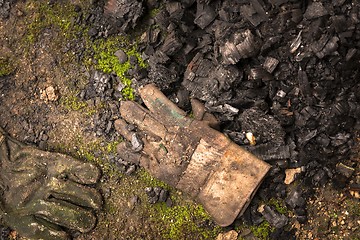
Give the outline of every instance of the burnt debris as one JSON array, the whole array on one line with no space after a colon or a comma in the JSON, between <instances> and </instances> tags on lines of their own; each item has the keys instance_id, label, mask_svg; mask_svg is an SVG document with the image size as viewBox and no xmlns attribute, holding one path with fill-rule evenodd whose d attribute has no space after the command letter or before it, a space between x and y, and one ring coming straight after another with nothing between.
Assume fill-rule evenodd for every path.
<instances>
[{"instance_id":1,"label":"burnt debris","mask_svg":"<svg viewBox=\"0 0 360 240\"><path fill-rule=\"evenodd\" d=\"M270 238L275 239L291 239L292 234L285 230L296 221L304 224L307 220L307 201L316 188L323 188L328 182L352 196L359 196L359 160L351 157L355 142L359 140L360 124L360 74L359 69L360 5L354 0L311 0L307 1L285 0L160 0L109 0L103 1L91 0L91 11L85 13L78 5L73 8L78 14L73 23L87 25L90 39L105 38L113 34L129 34L136 37L138 50L148 65L147 69L142 69L135 59L120 49L114 54L120 63L131 62L132 68L124 75L132 81L132 88L153 82L174 102L191 116L191 99L196 98L204 104L207 111L213 114L218 120L217 128L238 144L273 166L241 220L257 226L266 220L275 229ZM114 73L107 74L97 71L89 73L89 82L76 97L97 110L91 117L91 123L87 130L110 141L118 140L119 136L114 129L114 121L120 118L119 112L121 93L125 86ZM110 153L109 160L123 173L131 176L139 167L139 156L133 153L142 150L144 144L134 132L130 146L118 145L118 154ZM19 118L25 134L24 140L46 150L49 128L40 124L47 117L39 109L30 109L38 119ZM159 187L144 188L150 203L163 202L171 206L170 192ZM0 18L7 18L17 10L13 7L16 0L0 0ZM81 40L64 45L64 52L74 50L77 59L82 59L84 55ZM287 211L279 211L278 206L269 204L271 199L282 199ZM6 90L13 85L5 77L0 83L0 89ZM9 229L1 227L2 235L8 235ZM131 200L133 206L138 201L136 197ZM44 105L47 112L52 110ZM26 86L34 90L35 86Z\"/></svg>"},{"instance_id":2,"label":"burnt debris","mask_svg":"<svg viewBox=\"0 0 360 240\"><path fill-rule=\"evenodd\" d=\"M205 104L207 110L215 115L221 122L221 130L237 143L273 165L273 169L268 179L262 188L275 190L272 192L265 189L266 194L260 194L265 200L275 196L286 197L286 203L297 215L297 219L303 223L306 219L305 205L307 190L289 190L284 183L286 169L301 167L301 178L295 178L303 183L304 188L322 185L340 175L348 180L354 169L354 162L349 167L341 162L349 158L354 141L354 133L360 129L359 120L360 115L359 72L357 66L359 59L358 46L360 17L358 7L349 1L335 1L330 4L324 1L289 1L285 0L263 1L240 1L220 0L214 1L194 0L192 1L163 1L155 7L150 0L145 5L150 9L158 8L156 13L141 41L139 47L149 64L148 72L135 79L139 85L153 82L173 100L186 110L190 111L189 98L197 98ZM275 228L282 228L287 222L286 216L274 212L272 208L267 207L263 215Z\"/></svg>"}]
</instances>

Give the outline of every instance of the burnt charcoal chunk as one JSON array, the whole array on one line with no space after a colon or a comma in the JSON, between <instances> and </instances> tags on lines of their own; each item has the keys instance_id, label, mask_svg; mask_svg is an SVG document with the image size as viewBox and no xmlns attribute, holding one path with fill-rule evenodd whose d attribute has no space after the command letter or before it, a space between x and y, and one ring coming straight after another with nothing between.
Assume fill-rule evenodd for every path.
<instances>
[{"instance_id":1,"label":"burnt charcoal chunk","mask_svg":"<svg viewBox=\"0 0 360 240\"><path fill-rule=\"evenodd\" d=\"M138 20L141 16L143 12L143 9L142 2L129 0L108 0L104 8L105 9L105 13L110 15L120 21L121 25L121 30L126 31L130 29L134 29Z\"/></svg>"},{"instance_id":2,"label":"burnt charcoal chunk","mask_svg":"<svg viewBox=\"0 0 360 240\"><path fill-rule=\"evenodd\" d=\"M163 30L166 30L169 25L170 21L169 19L169 15L167 11L163 9L155 16L155 21L158 26Z\"/></svg>"},{"instance_id":3,"label":"burnt charcoal chunk","mask_svg":"<svg viewBox=\"0 0 360 240\"><path fill-rule=\"evenodd\" d=\"M223 2L221 8L219 12L219 18L224 21L233 23L238 22L241 20L240 8L241 6L239 2L230 0L226 0L224 1Z\"/></svg>"},{"instance_id":4,"label":"burnt charcoal chunk","mask_svg":"<svg viewBox=\"0 0 360 240\"><path fill-rule=\"evenodd\" d=\"M249 73L248 75L248 79L251 80L259 80L268 81L273 79L273 76L267 71L264 68L260 67L255 67L257 68L251 68Z\"/></svg>"},{"instance_id":5,"label":"burnt charcoal chunk","mask_svg":"<svg viewBox=\"0 0 360 240\"><path fill-rule=\"evenodd\" d=\"M292 156L291 155L290 147L286 145L280 145L276 144L269 142L271 143L262 144L254 146L251 146L247 147L247 151L248 150L255 155L265 161L273 160L288 159Z\"/></svg>"},{"instance_id":6,"label":"burnt charcoal chunk","mask_svg":"<svg viewBox=\"0 0 360 240\"><path fill-rule=\"evenodd\" d=\"M179 1L184 5L185 8L192 6L196 1L197 0L183 0Z\"/></svg>"},{"instance_id":7,"label":"burnt charcoal chunk","mask_svg":"<svg viewBox=\"0 0 360 240\"><path fill-rule=\"evenodd\" d=\"M334 52L338 49L338 45L337 43L339 40L339 38L335 36L336 37L332 37L326 44L322 50L316 53L316 56L321 59L328 55L332 54Z\"/></svg>"},{"instance_id":8,"label":"burnt charcoal chunk","mask_svg":"<svg viewBox=\"0 0 360 240\"><path fill-rule=\"evenodd\" d=\"M145 188L145 193L147 194L149 203L151 204L155 204L158 200L158 198L159 198L154 189L155 188L150 187L146 187L148 188Z\"/></svg>"},{"instance_id":9,"label":"burnt charcoal chunk","mask_svg":"<svg viewBox=\"0 0 360 240\"><path fill-rule=\"evenodd\" d=\"M333 6L340 6L344 4L346 0L333 0L332 2Z\"/></svg>"},{"instance_id":10,"label":"burnt charcoal chunk","mask_svg":"<svg viewBox=\"0 0 360 240\"><path fill-rule=\"evenodd\" d=\"M170 18L174 19L179 20L182 18L184 11L184 10L180 2L173 1L166 4L166 9L169 14Z\"/></svg>"},{"instance_id":11,"label":"burnt charcoal chunk","mask_svg":"<svg viewBox=\"0 0 360 240\"><path fill-rule=\"evenodd\" d=\"M331 145L335 147L338 147L346 143L350 140L351 136L349 133L337 133L336 136L332 137L330 137L331 141Z\"/></svg>"},{"instance_id":12,"label":"burnt charcoal chunk","mask_svg":"<svg viewBox=\"0 0 360 240\"><path fill-rule=\"evenodd\" d=\"M218 118L222 121L230 121L234 120L234 117L238 114L239 110L240 109L235 108L232 106L228 104L224 104L222 105L212 106L206 105L207 108L210 112L215 113L220 113Z\"/></svg>"},{"instance_id":13,"label":"burnt charcoal chunk","mask_svg":"<svg viewBox=\"0 0 360 240\"><path fill-rule=\"evenodd\" d=\"M241 72L236 68L232 66L225 66L219 65L215 67L214 63L207 59L201 54L197 54L190 63L185 71L183 85L191 94L192 96L197 98L206 102L216 100L218 95L225 92L231 93L233 85L241 81Z\"/></svg>"},{"instance_id":14,"label":"burnt charcoal chunk","mask_svg":"<svg viewBox=\"0 0 360 240\"><path fill-rule=\"evenodd\" d=\"M244 214L242 218L243 218L246 223L250 225L258 225L264 221L264 220L262 216L257 210L257 206L253 205L249 206L251 207L248 207Z\"/></svg>"},{"instance_id":15,"label":"burnt charcoal chunk","mask_svg":"<svg viewBox=\"0 0 360 240\"><path fill-rule=\"evenodd\" d=\"M162 188L159 194L159 198L158 201L161 202L166 202L168 197L169 193L167 190L163 189Z\"/></svg>"},{"instance_id":16,"label":"burnt charcoal chunk","mask_svg":"<svg viewBox=\"0 0 360 240\"><path fill-rule=\"evenodd\" d=\"M248 140L246 138L245 133L241 132L239 132L228 130L224 130L224 132L231 140L240 145L249 144Z\"/></svg>"},{"instance_id":17,"label":"burnt charcoal chunk","mask_svg":"<svg viewBox=\"0 0 360 240\"><path fill-rule=\"evenodd\" d=\"M304 98L306 103L310 105L311 103L311 99L310 97L312 93L311 94L311 90L308 78L307 73L300 68L298 72L298 76L299 88Z\"/></svg>"},{"instance_id":18,"label":"burnt charcoal chunk","mask_svg":"<svg viewBox=\"0 0 360 240\"><path fill-rule=\"evenodd\" d=\"M318 130L316 128L315 130L309 131L305 131L301 134L299 134L298 142L303 146L309 141L314 138L318 134Z\"/></svg>"},{"instance_id":19,"label":"burnt charcoal chunk","mask_svg":"<svg viewBox=\"0 0 360 240\"><path fill-rule=\"evenodd\" d=\"M259 49L259 44L255 37L249 29L245 29L247 30L242 30L233 34L219 49L221 54L223 58L224 64L235 64L241 59L248 58L256 55Z\"/></svg>"},{"instance_id":20,"label":"burnt charcoal chunk","mask_svg":"<svg viewBox=\"0 0 360 240\"><path fill-rule=\"evenodd\" d=\"M213 8L209 5L208 4L200 3L200 1L198 1L197 4L196 19L195 17L194 23L196 24L202 29L206 28L216 17L217 14L216 13Z\"/></svg>"},{"instance_id":21,"label":"burnt charcoal chunk","mask_svg":"<svg viewBox=\"0 0 360 240\"><path fill-rule=\"evenodd\" d=\"M263 68L270 73L274 73L273 72L277 66L279 62L280 61L275 58L271 57L266 57L265 62L263 64Z\"/></svg>"},{"instance_id":22,"label":"burnt charcoal chunk","mask_svg":"<svg viewBox=\"0 0 360 240\"><path fill-rule=\"evenodd\" d=\"M352 48L350 49L349 49L346 55L345 60L348 61L354 57L357 52L357 49L353 48Z\"/></svg>"},{"instance_id":23,"label":"burnt charcoal chunk","mask_svg":"<svg viewBox=\"0 0 360 240\"><path fill-rule=\"evenodd\" d=\"M355 169L342 163L340 163L336 165L336 168L337 172L338 172L348 178L350 178L354 172L355 170Z\"/></svg>"},{"instance_id":24,"label":"burnt charcoal chunk","mask_svg":"<svg viewBox=\"0 0 360 240\"><path fill-rule=\"evenodd\" d=\"M307 19L311 19L318 18L324 16L328 14L328 12L324 6L323 6L321 2L311 2L305 12L304 17Z\"/></svg>"},{"instance_id":25,"label":"burnt charcoal chunk","mask_svg":"<svg viewBox=\"0 0 360 240\"><path fill-rule=\"evenodd\" d=\"M274 37L270 37L265 40L261 47L261 53L263 54L269 51L270 49L271 48L276 44L280 42L282 38L282 36L272 36Z\"/></svg>"},{"instance_id":26,"label":"burnt charcoal chunk","mask_svg":"<svg viewBox=\"0 0 360 240\"><path fill-rule=\"evenodd\" d=\"M288 205L294 209L297 207L301 207L305 206L306 202L304 197L302 195L304 194L301 191L301 190L296 189L290 192L285 200L285 201Z\"/></svg>"},{"instance_id":27,"label":"burnt charcoal chunk","mask_svg":"<svg viewBox=\"0 0 360 240\"><path fill-rule=\"evenodd\" d=\"M183 44L179 37L175 34L175 31L168 35L163 44L161 47L161 51L168 55L169 56L171 56L177 53L182 46Z\"/></svg>"},{"instance_id":28,"label":"burnt charcoal chunk","mask_svg":"<svg viewBox=\"0 0 360 240\"><path fill-rule=\"evenodd\" d=\"M150 67L155 68L157 63L163 64L167 64L170 60L170 59L163 51L159 50L158 50L153 54L151 55L149 59L149 63Z\"/></svg>"},{"instance_id":29,"label":"burnt charcoal chunk","mask_svg":"<svg viewBox=\"0 0 360 240\"><path fill-rule=\"evenodd\" d=\"M312 177L312 183L316 186L324 186L324 184L325 184L327 180L327 176L325 171L322 169L321 169L317 171L316 172Z\"/></svg>"},{"instance_id":30,"label":"burnt charcoal chunk","mask_svg":"<svg viewBox=\"0 0 360 240\"><path fill-rule=\"evenodd\" d=\"M284 215L279 213L274 210L269 206L266 205L264 208L265 209L261 212L264 217L270 224L271 225L276 228L281 228L285 226L288 222L288 218Z\"/></svg>"},{"instance_id":31,"label":"burnt charcoal chunk","mask_svg":"<svg viewBox=\"0 0 360 240\"><path fill-rule=\"evenodd\" d=\"M257 143L265 143L269 142L275 144L284 144L285 133L279 122L273 117L264 113L261 109L252 108L246 110L240 115L239 119L242 129L242 131L247 132L251 132L255 137Z\"/></svg>"},{"instance_id":32,"label":"burnt charcoal chunk","mask_svg":"<svg viewBox=\"0 0 360 240\"><path fill-rule=\"evenodd\" d=\"M327 147L330 143L330 139L326 134L322 133L323 134L318 135L316 138L317 143L324 147Z\"/></svg>"},{"instance_id":33,"label":"burnt charcoal chunk","mask_svg":"<svg viewBox=\"0 0 360 240\"><path fill-rule=\"evenodd\" d=\"M347 24L346 17L343 15L337 15L333 16L329 19L332 21L332 25L336 31L337 33L344 32L347 28Z\"/></svg>"},{"instance_id":34,"label":"burnt charcoal chunk","mask_svg":"<svg viewBox=\"0 0 360 240\"><path fill-rule=\"evenodd\" d=\"M198 53L191 61L188 65L186 70L184 74L184 80L187 81L192 81L197 77L207 77L210 71L211 73L215 67L213 63L208 59L204 58L204 54Z\"/></svg>"},{"instance_id":35,"label":"burnt charcoal chunk","mask_svg":"<svg viewBox=\"0 0 360 240\"><path fill-rule=\"evenodd\" d=\"M258 26L259 24L267 19L267 17L264 11L261 11L259 12L255 9L253 4L249 5L243 5L241 8L241 15L245 17L254 27Z\"/></svg>"},{"instance_id":36,"label":"burnt charcoal chunk","mask_svg":"<svg viewBox=\"0 0 360 240\"><path fill-rule=\"evenodd\" d=\"M0 226L0 238L1 240L5 240L10 238L10 234L12 230L8 227L1 225Z\"/></svg>"},{"instance_id":37,"label":"burnt charcoal chunk","mask_svg":"<svg viewBox=\"0 0 360 240\"><path fill-rule=\"evenodd\" d=\"M234 83L241 80L241 77L240 72L237 67L231 66L226 66L220 65L214 69L214 72L209 74L213 74L214 76L218 81L220 90L230 90Z\"/></svg>"},{"instance_id":38,"label":"burnt charcoal chunk","mask_svg":"<svg viewBox=\"0 0 360 240\"><path fill-rule=\"evenodd\" d=\"M176 65L171 65L167 67L167 66L159 64L155 64L157 65L151 67L150 71L148 76L151 81L151 82L156 83L157 87L164 91L170 88L172 83L178 82L179 78L178 73ZM145 82L143 83L146 83L146 79Z\"/></svg>"}]
</instances>

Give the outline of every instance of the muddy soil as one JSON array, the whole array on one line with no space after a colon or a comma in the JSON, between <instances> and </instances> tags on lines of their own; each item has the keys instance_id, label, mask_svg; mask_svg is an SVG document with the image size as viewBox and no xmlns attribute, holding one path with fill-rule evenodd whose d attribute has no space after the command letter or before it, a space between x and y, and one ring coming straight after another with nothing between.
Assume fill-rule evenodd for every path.
<instances>
[{"instance_id":1,"label":"muddy soil","mask_svg":"<svg viewBox=\"0 0 360 240\"><path fill-rule=\"evenodd\" d=\"M110 138L106 135L96 134L96 118L102 112L107 111L117 103L114 99L109 102L98 97L88 101L82 100L80 94L86 87L96 68L94 63L86 57L86 51L92 48L88 35L89 25L79 28L77 34L69 36L60 23L68 23L71 29L79 14L74 6L79 6L85 16L95 1L60 1L71 14L60 16L48 16L55 12L40 10L49 8L48 1L19 1L13 4L8 18L0 20L0 57L7 60L2 63L8 65L11 71L0 76L0 125L8 132L17 139L45 150L61 152L95 163L102 169L103 175L98 187L104 196L104 208L99 214L98 224L94 230L86 234L74 234L74 239L215 239L219 233L235 229L239 234L239 239L265 239L270 237L269 229L260 229L237 222L228 228L222 229L216 226L202 208L179 192L154 179L141 169L126 175L116 162L115 146L122 138L113 131ZM360 209L358 197L352 196L348 188L341 188L328 184L314 190L307 203L308 221L300 224L289 210L286 214L291 218L287 231L296 239L360 239ZM169 190L173 206L168 207L165 203L150 204L144 190L148 186L160 186ZM353 150L353 157L359 161L360 157L356 146ZM354 183L359 176L358 166L352 177ZM42 20L42 18L49 19L56 18L51 23ZM19 239L15 232L11 232L12 238ZM77 57L80 51L83 54L81 58ZM69 15L71 20L66 19Z\"/></svg>"}]
</instances>

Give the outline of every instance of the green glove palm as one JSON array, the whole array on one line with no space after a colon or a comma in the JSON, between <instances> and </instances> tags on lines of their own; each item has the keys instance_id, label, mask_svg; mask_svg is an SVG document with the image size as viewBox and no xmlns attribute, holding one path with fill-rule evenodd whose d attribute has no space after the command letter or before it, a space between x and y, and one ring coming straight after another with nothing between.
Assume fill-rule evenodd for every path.
<instances>
[{"instance_id":1,"label":"green glove palm","mask_svg":"<svg viewBox=\"0 0 360 240\"><path fill-rule=\"evenodd\" d=\"M96 217L94 211L100 209L102 202L101 196L97 190L87 185L94 184L98 181L100 174L99 169L91 164L83 162L62 154L46 152L23 144L6 135L0 127L0 163L1 167L0 172L0 215L4 224L14 229L22 236L33 239L69 239L67 231L72 230L83 232L87 232L94 228L96 221Z\"/></svg>"}]
</instances>

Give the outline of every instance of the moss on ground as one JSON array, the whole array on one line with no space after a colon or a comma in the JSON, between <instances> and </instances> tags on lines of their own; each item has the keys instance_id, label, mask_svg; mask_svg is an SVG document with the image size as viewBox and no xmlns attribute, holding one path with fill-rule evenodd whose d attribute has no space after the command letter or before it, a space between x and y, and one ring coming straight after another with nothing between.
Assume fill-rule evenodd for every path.
<instances>
[{"instance_id":1,"label":"moss on ground","mask_svg":"<svg viewBox=\"0 0 360 240\"><path fill-rule=\"evenodd\" d=\"M255 237L257 237L263 240L269 239L270 234L275 230L274 227L271 226L270 223L264 220L262 223L257 226L250 226L250 228Z\"/></svg>"},{"instance_id":2,"label":"moss on ground","mask_svg":"<svg viewBox=\"0 0 360 240\"><path fill-rule=\"evenodd\" d=\"M78 25L74 24L74 18L79 15L75 11L75 6L67 2L56 2L51 5L44 1L28 1L25 10L32 13L29 18L26 19L27 24L27 28L26 41L31 44L35 43L38 39L42 32L46 29L50 29L54 30L56 29L61 33L61 37L63 37L68 40L76 38L78 32L81 32L83 29Z\"/></svg>"},{"instance_id":3,"label":"moss on ground","mask_svg":"<svg viewBox=\"0 0 360 240\"><path fill-rule=\"evenodd\" d=\"M93 42L93 46L95 62L95 66L97 69L109 74L114 72L125 86L122 90L123 99L134 100L134 92L131 86L131 79L127 76L127 72L133 67L130 62L130 57L134 57L137 59L138 63L141 68L146 68L146 64L141 57L140 53L135 49L137 49L136 45L131 45L127 39L121 36L112 36L106 39L99 39ZM120 63L118 57L115 56L115 52L120 49L124 51L128 56L128 60L124 63Z\"/></svg>"},{"instance_id":4,"label":"moss on ground","mask_svg":"<svg viewBox=\"0 0 360 240\"><path fill-rule=\"evenodd\" d=\"M0 77L9 75L15 71L15 65L13 61L10 58L0 57Z\"/></svg>"},{"instance_id":5,"label":"moss on ground","mask_svg":"<svg viewBox=\"0 0 360 240\"><path fill-rule=\"evenodd\" d=\"M190 203L183 205L177 205L172 207L168 207L165 203L158 203L154 205L153 217L159 221L162 228L161 234L163 239L187 239L191 238L196 239L215 239L222 229L219 227L210 227L200 226L203 224L205 225L212 220L206 211L205 211L203 207L194 203Z\"/></svg>"},{"instance_id":6,"label":"moss on ground","mask_svg":"<svg viewBox=\"0 0 360 240\"><path fill-rule=\"evenodd\" d=\"M359 217L360 215L360 205L358 200L354 199L346 199L345 202L345 206L347 210L351 215Z\"/></svg>"},{"instance_id":7,"label":"moss on ground","mask_svg":"<svg viewBox=\"0 0 360 240\"><path fill-rule=\"evenodd\" d=\"M267 204L274 207L276 211L282 214L287 214L289 210L287 208L285 202L281 199L279 199L271 198Z\"/></svg>"},{"instance_id":8,"label":"moss on ground","mask_svg":"<svg viewBox=\"0 0 360 240\"><path fill-rule=\"evenodd\" d=\"M75 95L68 95L61 97L60 102L60 104L61 104L68 110L78 111L87 107L88 106L86 102L82 101Z\"/></svg>"},{"instance_id":9,"label":"moss on ground","mask_svg":"<svg viewBox=\"0 0 360 240\"><path fill-rule=\"evenodd\" d=\"M136 57L138 64L141 68L146 68L146 64L141 57L141 55L137 50L137 46L126 37L122 36L111 36L107 38L102 38L92 41L88 35L89 26L76 24L75 21L79 14L75 10L75 5L69 1L61 2L56 2L50 6L46 1L28 1L26 5L26 12L32 13L25 20L27 28L25 36L23 39L23 47L25 52L29 52L29 48L39 41L39 38L46 29L50 29L59 33L57 38L54 39L54 44L60 48L73 41L82 41L84 56L82 63L90 68L94 67L98 70L108 73L113 73L117 75L119 79L125 86L122 93L124 99L134 100L134 91L131 86L131 79L127 75L127 71L133 67L128 59L123 65L114 54L117 50L122 49L129 57ZM77 57L71 52L64 54L68 59L62 59L66 62ZM87 6L84 4L84 11L87 11Z\"/></svg>"}]
</instances>

